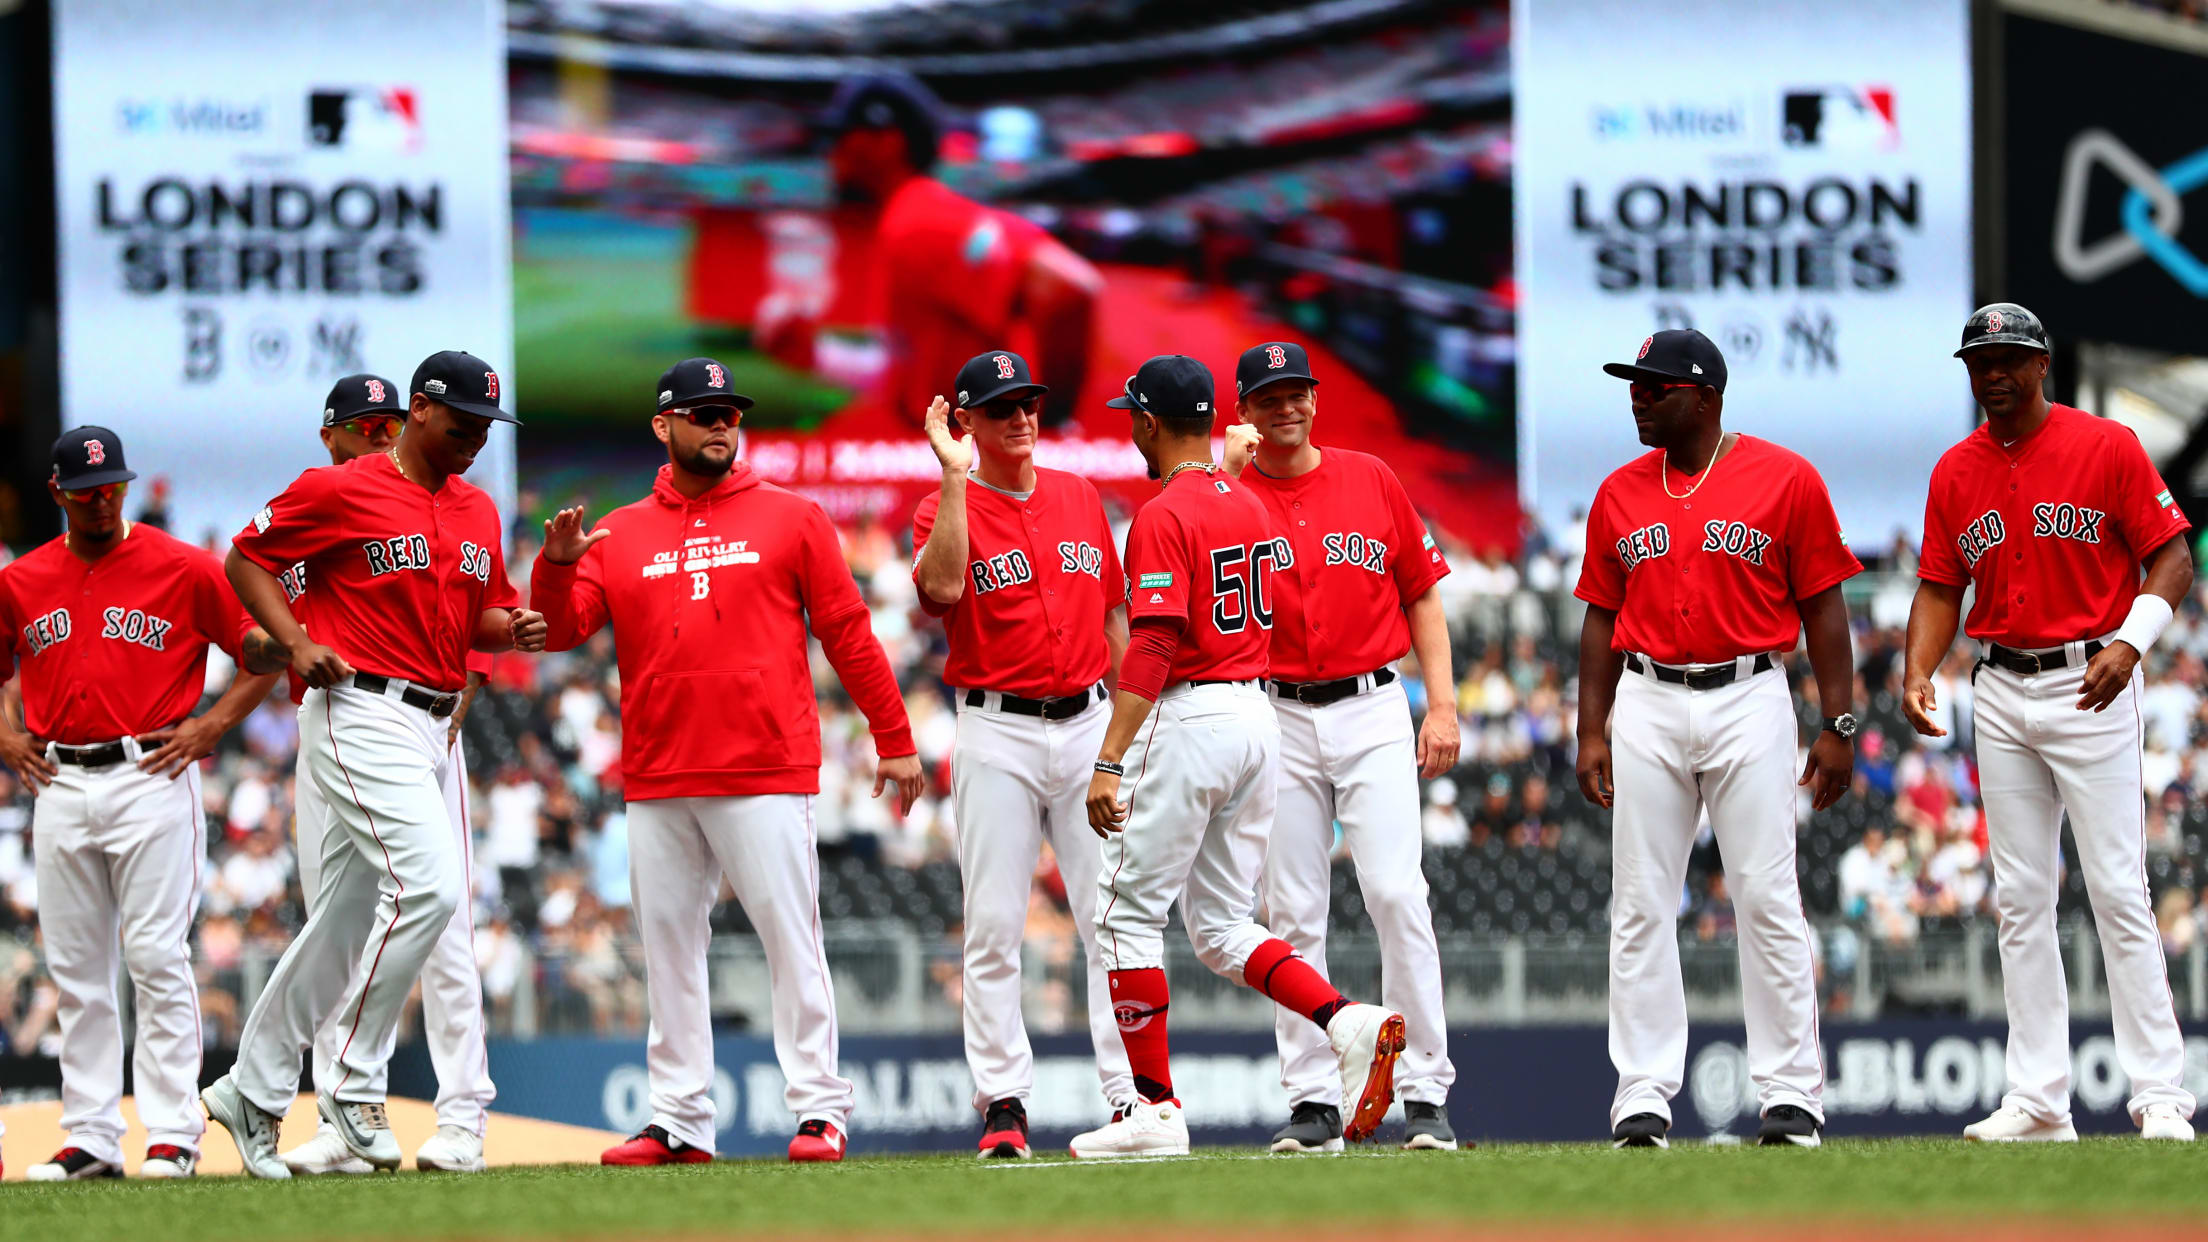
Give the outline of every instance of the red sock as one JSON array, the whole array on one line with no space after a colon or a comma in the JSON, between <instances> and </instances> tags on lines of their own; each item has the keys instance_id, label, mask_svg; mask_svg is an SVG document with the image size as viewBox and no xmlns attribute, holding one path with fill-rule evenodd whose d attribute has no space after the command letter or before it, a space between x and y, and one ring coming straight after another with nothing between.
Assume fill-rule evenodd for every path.
<instances>
[{"instance_id":1,"label":"red sock","mask_svg":"<svg viewBox=\"0 0 2208 1242\"><path fill-rule=\"evenodd\" d=\"M1346 998L1292 949L1284 940L1276 938L1263 942L1251 955L1245 967L1245 983L1282 1005L1322 1025L1347 1002Z\"/></svg>"},{"instance_id":2,"label":"red sock","mask_svg":"<svg viewBox=\"0 0 2208 1242\"><path fill-rule=\"evenodd\" d=\"M1161 968L1111 970L1108 976L1115 1016L1137 1089L1148 1102L1159 1102L1173 1098L1167 1026L1169 991L1165 973Z\"/></svg>"}]
</instances>

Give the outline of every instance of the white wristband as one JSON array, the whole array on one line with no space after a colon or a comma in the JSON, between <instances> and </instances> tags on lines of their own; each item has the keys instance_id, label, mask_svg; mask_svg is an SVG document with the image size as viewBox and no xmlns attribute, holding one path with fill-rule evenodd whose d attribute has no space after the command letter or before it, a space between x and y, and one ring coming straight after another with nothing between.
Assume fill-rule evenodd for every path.
<instances>
[{"instance_id":1,"label":"white wristband","mask_svg":"<svg viewBox=\"0 0 2208 1242\"><path fill-rule=\"evenodd\" d=\"M2174 617L2174 610L2168 602L2157 594L2141 593L2136 598L2127 618L2113 637L2113 641L2122 641L2131 645L2143 656Z\"/></svg>"}]
</instances>

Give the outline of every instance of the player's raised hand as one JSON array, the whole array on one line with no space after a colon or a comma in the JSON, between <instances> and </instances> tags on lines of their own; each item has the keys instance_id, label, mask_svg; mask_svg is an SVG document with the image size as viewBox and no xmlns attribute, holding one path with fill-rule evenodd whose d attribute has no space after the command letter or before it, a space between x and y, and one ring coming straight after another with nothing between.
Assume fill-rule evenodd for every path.
<instances>
[{"instance_id":1,"label":"player's raised hand","mask_svg":"<svg viewBox=\"0 0 2208 1242\"><path fill-rule=\"evenodd\" d=\"M353 675L355 669L332 649L310 639L292 653L291 671L310 687L327 688Z\"/></svg>"},{"instance_id":2,"label":"player's raised hand","mask_svg":"<svg viewBox=\"0 0 2208 1242\"><path fill-rule=\"evenodd\" d=\"M894 783L898 794L898 812L900 817L909 814L924 788L923 770L916 754L878 760L873 793L874 797L880 797L889 784Z\"/></svg>"},{"instance_id":3,"label":"player's raised hand","mask_svg":"<svg viewBox=\"0 0 2208 1242\"><path fill-rule=\"evenodd\" d=\"M1086 801L1090 825L1097 836L1108 838L1111 833L1122 831L1129 809L1128 805L1117 800L1122 778L1115 774L1098 769L1093 775Z\"/></svg>"},{"instance_id":4,"label":"player's raised hand","mask_svg":"<svg viewBox=\"0 0 2208 1242\"><path fill-rule=\"evenodd\" d=\"M971 437L959 437L950 426L951 405L943 396L937 395L930 404L924 419L924 428L932 448L943 467L949 471L962 471L970 467L972 459Z\"/></svg>"},{"instance_id":5,"label":"player's raised hand","mask_svg":"<svg viewBox=\"0 0 2208 1242\"><path fill-rule=\"evenodd\" d=\"M1945 737L1947 732L1932 721L1930 713L1937 709L1936 690L1928 677L1919 676L1910 679L1905 687L1902 699L1902 706L1905 716L1914 729L1921 735L1929 737Z\"/></svg>"},{"instance_id":6,"label":"player's raised hand","mask_svg":"<svg viewBox=\"0 0 2208 1242\"><path fill-rule=\"evenodd\" d=\"M1798 784L1812 789L1812 810L1822 810L1834 804L1849 788L1852 783L1854 754L1852 744L1835 732L1827 730L1820 732L1809 749L1804 772Z\"/></svg>"},{"instance_id":7,"label":"player's raised hand","mask_svg":"<svg viewBox=\"0 0 2208 1242\"><path fill-rule=\"evenodd\" d=\"M191 717L175 726L138 735L139 742L158 741L161 745L141 759L139 767L148 773L168 776L172 781L193 764L213 753L224 729L216 722L202 715Z\"/></svg>"},{"instance_id":8,"label":"player's raised hand","mask_svg":"<svg viewBox=\"0 0 2208 1242\"><path fill-rule=\"evenodd\" d=\"M1461 746L1459 723L1453 704L1434 704L1429 706L1417 738L1417 759L1421 777L1430 780L1450 770L1456 765Z\"/></svg>"},{"instance_id":9,"label":"player's raised hand","mask_svg":"<svg viewBox=\"0 0 2208 1242\"><path fill-rule=\"evenodd\" d=\"M52 782L56 774L55 765L48 761L40 744L28 733L9 728L0 728L0 763L4 763L30 791L36 792Z\"/></svg>"},{"instance_id":10,"label":"player's raised hand","mask_svg":"<svg viewBox=\"0 0 2208 1242\"><path fill-rule=\"evenodd\" d=\"M572 565L579 561L589 548L610 535L610 531L602 527L585 534L583 530L583 506L574 506L559 511L544 524L545 536L540 555L558 565Z\"/></svg>"},{"instance_id":11,"label":"player's raised hand","mask_svg":"<svg viewBox=\"0 0 2208 1242\"><path fill-rule=\"evenodd\" d=\"M2118 640L2111 642L2092 657L2086 668L2077 705L2078 710L2098 713L2107 709L2130 681L2140 658L2140 652L2128 642Z\"/></svg>"},{"instance_id":12,"label":"player's raised hand","mask_svg":"<svg viewBox=\"0 0 2208 1242\"><path fill-rule=\"evenodd\" d=\"M1238 477L1253 459L1256 449L1262 438L1257 428L1247 423L1236 423L1228 426L1225 433L1223 469L1231 476Z\"/></svg>"},{"instance_id":13,"label":"player's raised hand","mask_svg":"<svg viewBox=\"0 0 2208 1242\"><path fill-rule=\"evenodd\" d=\"M1600 738L1582 738L1579 742L1576 770L1580 791L1590 803L1607 809L1613 805L1614 786L1612 776L1612 757L1608 741Z\"/></svg>"}]
</instances>

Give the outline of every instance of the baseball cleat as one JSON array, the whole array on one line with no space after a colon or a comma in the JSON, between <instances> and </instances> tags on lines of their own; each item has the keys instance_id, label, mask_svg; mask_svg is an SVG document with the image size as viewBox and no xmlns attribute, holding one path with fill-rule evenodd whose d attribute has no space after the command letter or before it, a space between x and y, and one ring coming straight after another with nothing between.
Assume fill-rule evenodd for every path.
<instances>
[{"instance_id":1,"label":"baseball cleat","mask_svg":"<svg viewBox=\"0 0 2208 1242\"><path fill-rule=\"evenodd\" d=\"M264 1111L242 1096L232 1075L227 1074L201 1092L201 1099L210 1118L226 1128L238 1150L245 1170L254 1177L273 1180L288 1180L293 1174L277 1155L281 1119L278 1115Z\"/></svg>"},{"instance_id":2,"label":"baseball cleat","mask_svg":"<svg viewBox=\"0 0 2208 1242\"><path fill-rule=\"evenodd\" d=\"M1806 1109L1790 1104L1774 1105L1763 1115L1757 1139L1758 1146L1782 1146L1789 1145L1814 1148L1821 1146L1822 1123Z\"/></svg>"},{"instance_id":3,"label":"baseball cleat","mask_svg":"<svg viewBox=\"0 0 2208 1242\"><path fill-rule=\"evenodd\" d=\"M2143 1109L2140 1116L2140 1134L2143 1139L2166 1141L2191 1142L2195 1137L2194 1128L2175 1104L2157 1103Z\"/></svg>"},{"instance_id":4,"label":"baseball cleat","mask_svg":"<svg viewBox=\"0 0 2208 1242\"><path fill-rule=\"evenodd\" d=\"M487 1167L482 1138L472 1131L456 1124L440 1124L435 1134L418 1149L415 1159L417 1169L425 1171L440 1171L454 1173L471 1173L484 1171Z\"/></svg>"},{"instance_id":5,"label":"baseball cleat","mask_svg":"<svg viewBox=\"0 0 2208 1242\"><path fill-rule=\"evenodd\" d=\"M331 1126L353 1154L380 1170L395 1170L403 1163L403 1155L395 1137L391 1131L385 1104L380 1101L340 1101L330 1094L317 1092L317 1104L320 1117Z\"/></svg>"},{"instance_id":6,"label":"baseball cleat","mask_svg":"<svg viewBox=\"0 0 2208 1242\"><path fill-rule=\"evenodd\" d=\"M1403 1016L1376 1005L1351 1003L1338 1011L1327 1024L1327 1034L1340 1064L1343 1105L1350 1110L1344 1126L1344 1139L1349 1142L1362 1142L1371 1138L1393 1102L1393 1068L1396 1060L1405 1047L1405 1028Z\"/></svg>"},{"instance_id":7,"label":"baseball cleat","mask_svg":"<svg viewBox=\"0 0 2208 1242\"><path fill-rule=\"evenodd\" d=\"M1031 1157L1028 1120L1022 1102L1016 1098L1007 1098L990 1103L984 1118L984 1131L979 1144L979 1158L1024 1159Z\"/></svg>"},{"instance_id":8,"label":"baseball cleat","mask_svg":"<svg viewBox=\"0 0 2208 1242\"><path fill-rule=\"evenodd\" d=\"M2078 1137L2073 1125L2067 1118L2058 1122L2044 1121L2013 1105L2005 1104L1985 1119L1965 1127L1963 1133L1965 1140L1983 1142L2076 1142Z\"/></svg>"},{"instance_id":9,"label":"baseball cleat","mask_svg":"<svg viewBox=\"0 0 2208 1242\"><path fill-rule=\"evenodd\" d=\"M844 1157L847 1141L845 1136L837 1125L825 1119L814 1118L801 1121L797 1131L788 1148L788 1160L792 1162L840 1162Z\"/></svg>"},{"instance_id":10,"label":"baseball cleat","mask_svg":"<svg viewBox=\"0 0 2208 1242\"><path fill-rule=\"evenodd\" d=\"M157 1144L149 1147L139 1173L140 1178L159 1179L177 1179L193 1177L196 1164L196 1153L175 1145Z\"/></svg>"},{"instance_id":11,"label":"baseball cleat","mask_svg":"<svg viewBox=\"0 0 2208 1242\"><path fill-rule=\"evenodd\" d=\"M672 1138L665 1129L655 1124L646 1126L636 1135L602 1153L601 1164L611 1166L643 1166L710 1163L714 1157L713 1152Z\"/></svg>"},{"instance_id":12,"label":"baseball cleat","mask_svg":"<svg viewBox=\"0 0 2208 1242\"><path fill-rule=\"evenodd\" d=\"M1406 1100L1404 1106L1406 1125L1402 1148L1406 1150L1457 1150L1459 1146L1444 1105Z\"/></svg>"},{"instance_id":13,"label":"baseball cleat","mask_svg":"<svg viewBox=\"0 0 2208 1242\"><path fill-rule=\"evenodd\" d=\"M1668 1148L1669 1120L1652 1113L1643 1112L1631 1115L1618 1122L1613 1131L1612 1139L1614 1148Z\"/></svg>"},{"instance_id":14,"label":"baseball cleat","mask_svg":"<svg viewBox=\"0 0 2208 1242\"><path fill-rule=\"evenodd\" d=\"M1281 1154L1339 1153L1345 1149L1340 1108L1314 1101L1306 1101L1293 1106L1289 1122L1274 1134L1270 1152Z\"/></svg>"},{"instance_id":15,"label":"baseball cleat","mask_svg":"<svg viewBox=\"0 0 2208 1242\"><path fill-rule=\"evenodd\" d=\"M334 1129L326 1124L319 1127L312 1138L282 1155L281 1161L295 1176L339 1175L363 1175L375 1172L374 1166L354 1155Z\"/></svg>"},{"instance_id":16,"label":"baseball cleat","mask_svg":"<svg viewBox=\"0 0 2208 1242\"><path fill-rule=\"evenodd\" d=\"M1124 1116L1096 1130L1076 1135L1070 1143L1070 1153L1078 1159L1118 1159L1189 1154L1190 1149L1188 1129L1179 1100L1171 1099L1157 1102L1144 1102L1134 1106Z\"/></svg>"},{"instance_id":17,"label":"baseball cleat","mask_svg":"<svg viewBox=\"0 0 2208 1242\"><path fill-rule=\"evenodd\" d=\"M120 1163L103 1160L92 1156L80 1148L69 1146L59 1150L46 1162L31 1166L26 1172L27 1181L54 1182L72 1180L119 1179L126 1175Z\"/></svg>"}]
</instances>

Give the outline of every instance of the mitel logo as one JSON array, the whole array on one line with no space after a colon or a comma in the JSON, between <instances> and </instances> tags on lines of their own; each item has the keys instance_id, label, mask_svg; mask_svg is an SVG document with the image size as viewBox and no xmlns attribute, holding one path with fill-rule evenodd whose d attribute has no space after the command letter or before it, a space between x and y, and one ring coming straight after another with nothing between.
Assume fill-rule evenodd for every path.
<instances>
[{"instance_id":1,"label":"mitel logo","mask_svg":"<svg viewBox=\"0 0 2208 1242\"><path fill-rule=\"evenodd\" d=\"M1781 111L1782 139L1786 147L1894 151L1901 146L1892 88L1881 85L1855 87L1832 87L1789 90L1783 94Z\"/></svg>"},{"instance_id":2,"label":"mitel logo","mask_svg":"<svg viewBox=\"0 0 2208 1242\"><path fill-rule=\"evenodd\" d=\"M1594 135L1599 142L1632 141L1718 142L1743 140L1748 134L1748 109L1742 100L1712 103L1672 102L1596 106L1591 117Z\"/></svg>"},{"instance_id":3,"label":"mitel logo","mask_svg":"<svg viewBox=\"0 0 2208 1242\"><path fill-rule=\"evenodd\" d=\"M308 95L307 137L310 145L410 154L420 150L422 135L419 106L415 89L411 86L318 88Z\"/></svg>"},{"instance_id":4,"label":"mitel logo","mask_svg":"<svg viewBox=\"0 0 2208 1242\"><path fill-rule=\"evenodd\" d=\"M243 101L183 97L165 100L123 100L118 103L118 128L126 135L237 137L258 136L268 131L269 107L267 100Z\"/></svg>"}]
</instances>

